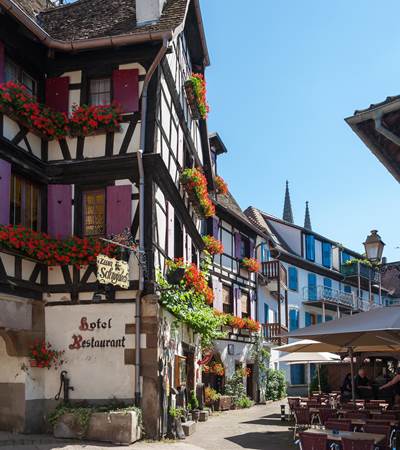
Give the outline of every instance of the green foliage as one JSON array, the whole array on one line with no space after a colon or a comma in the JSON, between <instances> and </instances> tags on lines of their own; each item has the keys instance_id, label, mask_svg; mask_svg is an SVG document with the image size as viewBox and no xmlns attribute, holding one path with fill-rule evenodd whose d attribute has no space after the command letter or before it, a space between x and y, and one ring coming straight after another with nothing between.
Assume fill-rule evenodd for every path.
<instances>
[{"instance_id":1,"label":"green foliage","mask_svg":"<svg viewBox=\"0 0 400 450\"><path fill-rule=\"evenodd\" d=\"M372 268L377 266L377 264L373 264L372 262L367 259L352 258L344 263L344 265L352 265L358 263L359 263L365 266Z\"/></svg>"},{"instance_id":2,"label":"green foliage","mask_svg":"<svg viewBox=\"0 0 400 450\"><path fill-rule=\"evenodd\" d=\"M266 399L275 401L276 400L280 400L286 396L286 387L285 372L281 370L269 369L267 378L266 387Z\"/></svg>"},{"instance_id":3,"label":"green foliage","mask_svg":"<svg viewBox=\"0 0 400 450\"><path fill-rule=\"evenodd\" d=\"M215 315L213 309L207 305L204 296L191 289L189 290L181 285L170 285L161 273L157 273L157 280L161 293L160 303L180 321L187 324L193 331L201 336L202 348L208 348L212 346L213 341L224 336L221 331L221 327L225 322L225 318L222 316ZM211 259L209 255L203 259L201 266L202 271L208 276Z\"/></svg>"},{"instance_id":4,"label":"green foliage","mask_svg":"<svg viewBox=\"0 0 400 450\"><path fill-rule=\"evenodd\" d=\"M242 397L238 400L237 405L240 408L249 408L254 405L253 404L252 400L249 397L246 396Z\"/></svg>"},{"instance_id":5,"label":"green foliage","mask_svg":"<svg viewBox=\"0 0 400 450\"><path fill-rule=\"evenodd\" d=\"M192 390L190 395L189 402L190 407L191 411L196 410L199 408L199 403L196 394L194 390Z\"/></svg>"},{"instance_id":6,"label":"green foliage","mask_svg":"<svg viewBox=\"0 0 400 450\"><path fill-rule=\"evenodd\" d=\"M172 418L174 418L178 419L183 417L184 415L184 409L180 407L172 408L172 406L169 410L169 413Z\"/></svg>"},{"instance_id":7,"label":"green foliage","mask_svg":"<svg viewBox=\"0 0 400 450\"><path fill-rule=\"evenodd\" d=\"M59 421L64 414L72 414L77 423L83 430L85 435L88 428L91 416L93 413L122 412L128 413L133 411L138 414L138 421L141 427L142 421L142 413L140 409L134 406L127 406L123 404L104 405L95 407L96 406L73 406L69 404L59 404L53 412L48 415L48 422L54 427Z\"/></svg>"},{"instance_id":8,"label":"green foliage","mask_svg":"<svg viewBox=\"0 0 400 450\"><path fill-rule=\"evenodd\" d=\"M225 394L234 397L234 402L236 406L239 406L239 403L242 398L247 397L246 393L246 389L243 382L243 375L241 370L239 368L232 376L232 377L227 380L225 386Z\"/></svg>"},{"instance_id":9,"label":"green foliage","mask_svg":"<svg viewBox=\"0 0 400 450\"><path fill-rule=\"evenodd\" d=\"M208 406L212 405L213 403L217 401L221 398L221 394L216 391L216 390L212 388L207 386L206 388L205 386L205 404Z\"/></svg>"},{"instance_id":10,"label":"green foliage","mask_svg":"<svg viewBox=\"0 0 400 450\"><path fill-rule=\"evenodd\" d=\"M325 393L331 392L330 391L330 386L328 380L328 371L326 366L321 366L320 369L320 377L321 391ZM319 391L318 376L318 371L316 370L314 375L310 384L310 388L311 392L315 391Z\"/></svg>"}]
</instances>

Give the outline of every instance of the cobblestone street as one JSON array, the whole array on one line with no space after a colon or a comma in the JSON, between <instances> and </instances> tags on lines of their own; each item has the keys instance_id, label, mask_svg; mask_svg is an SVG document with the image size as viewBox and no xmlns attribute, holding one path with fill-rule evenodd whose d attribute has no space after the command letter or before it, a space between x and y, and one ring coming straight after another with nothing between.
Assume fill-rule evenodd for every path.
<instances>
[{"instance_id":1,"label":"cobblestone street","mask_svg":"<svg viewBox=\"0 0 400 450\"><path fill-rule=\"evenodd\" d=\"M259 405L249 409L217 413L206 422L197 424L197 431L183 442L141 442L128 447L116 447L109 445L82 444L58 443L43 443L43 437L32 438L30 443L28 437L23 437L25 445L20 445L17 440L11 445L3 445L0 439L0 450L100 450L112 448L117 449L124 449L131 448L135 450L194 450L198 449L215 450L247 449L254 450L295 449L291 439L292 434L288 429L288 424L280 421L280 401L266 406Z\"/></svg>"}]
</instances>

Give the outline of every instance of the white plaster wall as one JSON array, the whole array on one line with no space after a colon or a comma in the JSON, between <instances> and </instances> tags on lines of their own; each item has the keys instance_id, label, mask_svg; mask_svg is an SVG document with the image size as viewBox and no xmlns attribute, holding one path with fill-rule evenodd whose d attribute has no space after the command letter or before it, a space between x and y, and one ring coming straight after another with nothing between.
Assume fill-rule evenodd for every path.
<instances>
[{"instance_id":1,"label":"white plaster wall","mask_svg":"<svg viewBox=\"0 0 400 450\"><path fill-rule=\"evenodd\" d=\"M59 141L55 140L48 142L48 160L50 161L63 160L63 157L59 143Z\"/></svg>"},{"instance_id":2,"label":"white plaster wall","mask_svg":"<svg viewBox=\"0 0 400 450\"><path fill-rule=\"evenodd\" d=\"M7 275L13 277L15 276L15 257L6 253L0 253L0 257L3 264L5 268Z\"/></svg>"},{"instance_id":3,"label":"white plaster wall","mask_svg":"<svg viewBox=\"0 0 400 450\"><path fill-rule=\"evenodd\" d=\"M72 112L75 105L80 105L80 101L81 91L80 89L74 89L69 91L69 98L68 109L70 116Z\"/></svg>"},{"instance_id":4,"label":"white plaster wall","mask_svg":"<svg viewBox=\"0 0 400 450\"><path fill-rule=\"evenodd\" d=\"M6 139L12 140L20 130L19 125L13 120L8 117L8 116L4 115L3 120L3 134Z\"/></svg>"},{"instance_id":5,"label":"white plaster wall","mask_svg":"<svg viewBox=\"0 0 400 450\"><path fill-rule=\"evenodd\" d=\"M93 399L134 398L134 366L124 364L124 348L82 348L78 350L69 349L73 335L82 335L83 339L91 339L92 335L96 339L120 339L125 336L125 348L134 348L134 335L125 335L125 324L134 323L135 305L130 303L128 304L102 304L47 307L45 311L46 325L46 339L52 343L53 347L59 350L64 349L66 362L62 368L68 371L74 391L71 391L71 399ZM58 390L60 370L52 370L46 371L45 398L52 399ZM111 329L96 329L92 331L79 331L80 322L82 317L87 317L88 322L95 322L99 318L103 321L108 321L111 317Z\"/></svg>"},{"instance_id":6,"label":"white plaster wall","mask_svg":"<svg viewBox=\"0 0 400 450\"><path fill-rule=\"evenodd\" d=\"M228 379L234 374L235 370L235 362L246 363L253 363L252 354L252 349L253 345L251 343L247 343L231 341L227 341L217 340L215 343L215 350L220 354L222 362L225 368L225 375ZM228 355L228 344L234 344L234 355Z\"/></svg>"},{"instance_id":7,"label":"white plaster wall","mask_svg":"<svg viewBox=\"0 0 400 450\"><path fill-rule=\"evenodd\" d=\"M22 278L25 280L29 280L30 277L36 265L36 263L32 261L28 260L27 260L23 258L22 261Z\"/></svg>"},{"instance_id":8,"label":"white plaster wall","mask_svg":"<svg viewBox=\"0 0 400 450\"><path fill-rule=\"evenodd\" d=\"M265 316L264 306L266 303L269 307L268 317L267 322L272 323L275 321L274 316L274 311L278 312L277 311L278 307L278 303L276 299L272 296L267 287L259 284L258 287L258 292L257 297L258 301L257 305L258 313L258 321L261 323L266 323Z\"/></svg>"},{"instance_id":9,"label":"white plaster wall","mask_svg":"<svg viewBox=\"0 0 400 450\"><path fill-rule=\"evenodd\" d=\"M83 153L85 158L104 157L105 153L106 136L104 133L99 135L89 136L85 138L84 149Z\"/></svg>"},{"instance_id":10,"label":"white plaster wall","mask_svg":"<svg viewBox=\"0 0 400 450\"><path fill-rule=\"evenodd\" d=\"M70 78L69 82L71 83L69 84L81 83L82 79L82 71L69 71L71 72L66 72L61 75L63 77L68 77Z\"/></svg>"}]
</instances>

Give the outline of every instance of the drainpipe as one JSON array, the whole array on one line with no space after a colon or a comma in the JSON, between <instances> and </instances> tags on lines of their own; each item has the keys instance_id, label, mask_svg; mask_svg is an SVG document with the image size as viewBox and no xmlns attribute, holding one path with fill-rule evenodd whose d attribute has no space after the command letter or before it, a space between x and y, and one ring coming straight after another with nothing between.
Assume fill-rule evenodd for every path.
<instances>
[{"instance_id":1,"label":"drainpipe","mask_svg":"<svg viewBox=\"0 0 400 450\"><path fill-rule=\"evenodd\" d=\"M140 350L141 320L141 301L144 289L144 275L143 264L146 264L144 240L144 194L145 182L143 160L143 154L145 146L148 86L154 73L160 63L166 52L168 47L168 39L164 38L162 46L155 58L146 74L142 90L141 107L141 119L140 142L140 147L137 153L139 176L139 286L136 297L135 318L135 404L140 407L141 399L141 393L140 370L141 365Z\"/></svg>"}]
</instances>

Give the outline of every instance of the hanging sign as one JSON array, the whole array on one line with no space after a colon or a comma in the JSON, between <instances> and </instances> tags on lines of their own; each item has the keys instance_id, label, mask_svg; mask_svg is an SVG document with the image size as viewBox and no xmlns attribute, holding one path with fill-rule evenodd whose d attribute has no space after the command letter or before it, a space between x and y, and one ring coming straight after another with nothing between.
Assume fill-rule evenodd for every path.
<instances>
[{"instance_id":1,"label":"hanging sign","mask_svg":"<svg viewBox=\"0 0 400 450\"><path fill-rule=\"evenodd\" d=\"M111 258L105 255L99 254L97 257L97 280L102 284L110 284L121 287L125 289L129 289L129 266L127 262L118 260L114 258Z\"/></svg>"}]
</instances>

